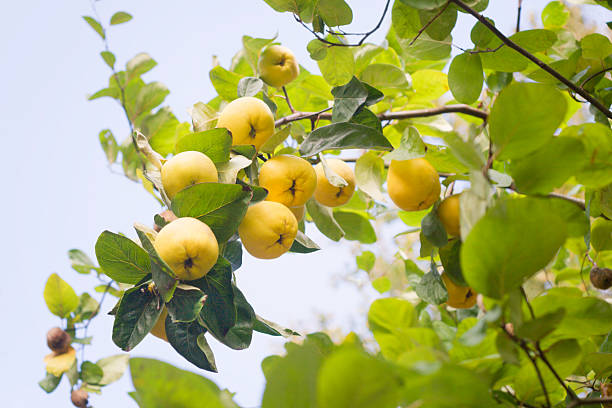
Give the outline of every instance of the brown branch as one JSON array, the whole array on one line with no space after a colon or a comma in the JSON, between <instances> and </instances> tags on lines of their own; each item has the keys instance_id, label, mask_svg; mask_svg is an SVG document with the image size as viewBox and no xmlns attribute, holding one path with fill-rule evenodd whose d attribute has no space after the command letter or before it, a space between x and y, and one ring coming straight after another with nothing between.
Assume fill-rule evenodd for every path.
<instances>
[{"instance_id":1,"label":"brown branch","mask_svg":"<svg viewBox=\"0 0 612 408\"><path fill-rule=\"evenodd\" d=\"M421 28L413 39L408 45L408 47L412 46L422 34L436 19L442 15L449 5L450 4L450 0L445 3L445 4L437 14Z\"/></svg>"},{"instance_id":2,"label":"brown branch","mask_svg":"<svg viewBox=\"0 0 612 408\"><path fill-rule=\"evenodd\" d=\"M612 398L593 398L591 399L578 399L571 402L567 405L567 408L574 408L585 405L598 405L606 403L612 403Z\"/></svg>"},{"instance_id":3,"label":"brown branch","mask_svg":"<svg viewBox=\"0 0 612 408\"><path fill-rule=\"evenodd\" d=\"M305 24L299 16L294 14L294 19L298 22L309 31L320 41L331 46L352 47L357 47L363 45L363 44L367 38L380 28L390 5L390 0L387 0L381 17L375 27L371 30L365 33L363 33L363 37L356 43L352 44L348 43L334 42L328 40L321 36L316 32ZM355 33L343 33L343 35L362 35ZM333 34L339 34L334 32L330 32Z\"/></svg>"},{"instance_id":4,"label":"brown branch","mask_svg":"<svg viewBox=\"0 0 612 408\"><path fill-rule=\"evenodd\" d=\"M519 32L520 30L521 16L522 10L522 6L523 0L518 0L517 20L516 25L516 32Z\"/></svg>"},{"instance_id":5,"label":"brown branch","mask_svg":"<svg viewBox=\"0 0 612 408\"><path fill-rule=\"evenodd\" d=\"M282 87L282 88L285 98L287 104L289 108L292 113L295 113L295 109L293 107L291 103L285 86Z\"/></svg>"},{"instance_id":6,"label":"brown branch","mask_svg":"<svg viewBox=\"0 0 612 408\"><path fill-rule=\"evenodd\" d=\"M604 69L597 72L591 75L581 83L580 87L582 88L583 87L589 82L596 77L601 74L610 71L612 71L612 67L611 67Z\"/></svg>"},{"instance_id":7,"label":"brown branch","mask_svg":"<svg viewBox=\"0 0 612 408\"><path fill-rule=\"evenodd\" d=\"M439 115L447 113L461 113L476 117L486 121L488 114L487 112L474 108L468 105L448 105L440 107L407 111L387 112L377 115L380 120L398 120L422 117L427 117ZM298 112L282 118L275 122L275 126L278 127L291 122L316 117L323 120L331 120L332 115L326 112L332 109L328 108L319 112Z\"/></svg>"},{"instance_id":8,"label":"brown branch","mask_svg":"<svg viewBox=\"0 0 612 408\"><path fill-rule=\"evenodd\" d=\"M473 16L492 32L505 44L533 62L538 66L561 82L574 92L581 96L593 105L607 117L612 119L612 112L599 101L583 89L565 77L548 65L512 41L502 33L481 14L477 12L466 4L461 0L450 0L465 11Z\"/></svg>"}]
</instances>

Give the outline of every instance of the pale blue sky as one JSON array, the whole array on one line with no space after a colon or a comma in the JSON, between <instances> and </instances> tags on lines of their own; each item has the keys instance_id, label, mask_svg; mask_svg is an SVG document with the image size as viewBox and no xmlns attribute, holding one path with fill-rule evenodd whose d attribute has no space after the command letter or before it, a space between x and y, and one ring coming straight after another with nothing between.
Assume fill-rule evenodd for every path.
<instances>
[{"instance_id":1,"label":"pale blue sky","mask_svg":"<svg viewBox=\"0 0 612 408\"><path fill-rule=\"evenodd\" d=\"M96 237L105 229L131 234L134 221L149 223L159 207L138 185L110 172L96 138L99 130L109 127L122 140L128 129L119 107L110 100L87 101L85 96L105 86L109 73L98 54L103 44L79 16L92 14L88 0L50 2L38 1L4 3L0 37L0 96L0 133L5 151L0 165L3 184L1 211L4 231L0 239L4 264L4 279L0 288L0 306L3 314L4 334L0 340L0 393L4 408L40 406L59 407L69 406L67 380L49 397L36 384L45 375L42 359L46 353L45 332L60 322L47 311L41 296L46 277L56 271L80 293L94 286L95 279L72 272L65 251L76 246L92 256ZM188 120L186 109L198 100L206 101L215 95L208 78L212 55L217 55L224 66L241 46L242 34L269 38L278 32L280 41L292 49L305 67L316 70L304 47L312 37L287 14L277 14L260 0L187 0L172 2L102 0L96 4L105 22L118 9L134 14L133 22L110 29L110 43L120 66L139 51L148 51L160 64L145 77L166 84L171 92L166 102L182 120ZM276 261L255 260L247 256L238 276L238 284L259 314L290 327L316 330L318 312L330 315L334 326L365 328L365 299L375 296L371 288L360 293L352 284L333 284L355 268L349 245L333 244L311 230L310 234L325 250L306 256L285 256ZM281 351L283 340L256 334L251 348L236 353L213 342L220 374L203 374L237 394L236 400L245 407L258 406L264 382L259 363L268 354ZM110 339L112 319L104 314L93 321L89 333L94 335L94 345L87 349L85 358L93 360L119 352ZM155 357L185 368L192 368L166 344L154 338L146 338L131 355ZM102 397L94 396L91 401L96 407L135 406L125 393L133 388L127 377L105 389ZM374 25L385 0L351 0L359 31ZM515 0L493 0L488 13L506 33L511 33L515 22ZM475 21L463 15L455 32L455 43L468 47L469 30ZM525 0L526 22L531 8L541 9L545 0ZM372 41L381 42L385 29L372 37Z\"/></svg>"}]
</instances>

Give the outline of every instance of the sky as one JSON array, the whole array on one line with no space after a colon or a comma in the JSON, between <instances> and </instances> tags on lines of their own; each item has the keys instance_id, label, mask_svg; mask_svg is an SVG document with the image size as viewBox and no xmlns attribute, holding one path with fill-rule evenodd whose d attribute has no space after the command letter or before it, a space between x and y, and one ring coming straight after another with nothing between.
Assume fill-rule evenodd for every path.
<instances>
[{"instance_id":1,"label":"sky","mask_svg":"<svg viewBox=\"0 0 612 408\"><path fill-rule=\"evenodd\" d=\"M55 392L47 396L36 383L44 376L43 356L49 352L45 342L46 330L61 323L47 309L41 296L46 279L53 272L69 282L79 294L95 286L95 277L79 275L71 269L66 251L78 247L95 259L93 248L98 235L105 229L133 236L133 222L150 223L159 206L143 189L108 167L98 143L98 131L109 127L120 141L129 134L121 109L109 98L88 102L85 97L104 86L110 73L100 58L102 42L80 17L91 14L91 4L86 0L51 2L42 0L5 3L0 28L0 132L4 153L0 163L3 191L0 207L4 229L0 239L4 278L0 290L0 305L5 329L0 341L0 393L4 408L39 406L67 407L69 387L65 379ZM311 71L317 71L305 48L312 36L287 14L276 13L261 0L184 0L175 2L102 0L95 3L104 23L115 11L124 10L135 16L133 21L110 29L109 42L120 66L140 51L146 51L160 64L144 78L161 81L172 91L165 102L183 122L189 120L187 109L196 101L207 101L215 95L207 75L215 54L226 68L233 54L240 49L242 34L269 38L278 33L278 40L293 50L301 64ZM243 266L237 273L238 284L258 314L286 326L308 332L320 328L319 315L327 315L332 327L365 330L365 316L370 299L377 295L371 288L360 289L342 279L355 272L353 245L332 243L311 228L306 231L324 250L308 255L288 255L274 261L257 260L245 255ZM234 352L210 340L220 373L199 372L235 394L242 407L258 407L265 382L259 365L266 355L282 352L283 339L255 334L251 348ZM112 317L101 314L89 327L95 343L86 349L85 358L92 361L121 352L111 341ZM149 335L130 355L156 358L198 372L167 344ZM105 388L102 396L92 396L91 403L97 407L136 407L126 393L133 389L128 375L118 382ZM385 0L350 0L356 21L351 30L368 30L379 17ZM493 17L503 32L511 34L515 23L515 0L492 0L486 15ZM456 45L469 46L469 31L475 21L463 14L454 32ZM542 10L545 0L524 0L526 22L533 9ZM388 15L382 29L371 37L373 43L381 43L390 20ZM113 306L110 300L102 306L105 312Z\"/></svg>"}]
</instances>

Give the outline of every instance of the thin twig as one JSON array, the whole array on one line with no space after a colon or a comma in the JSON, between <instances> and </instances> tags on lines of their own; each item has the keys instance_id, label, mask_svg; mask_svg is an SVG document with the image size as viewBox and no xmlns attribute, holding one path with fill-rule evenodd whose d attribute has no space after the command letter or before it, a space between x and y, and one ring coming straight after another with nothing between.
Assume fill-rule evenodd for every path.
<instances>
[{"instance_id":1,"label":"thin twig","mask_svg":"<svg viewBox=\"0 0 612 408\"><path fill-rule=\"evenodd\" d=\"M512 41L502 33L481 14L477 12L466 4L461 0L449 0L473 16L492 32L505 44L533 62L538 66L561 82L569 88L592 104L607 117L612 119L612 112L608 109L599 101L583 89L562 75L557 71Z\"/></svg>"},{"instance_id":2,"label":"thin twig","mask_svg":"<svg viewBox=\"0 0 612 408\"><path fill-rule=\"evenodd\" d=\"M550 370L557 381L565 390L566 392L573 400L578 399L577 395L575 393L565 382L559 375L556 370L552 365L541 348L539 342L536 342L535 346L537 351L540 358Z\"/></svg>"},{"instance_id":3,"label":"thin twig","mask_svg":"<svg viewBox=\"0 0 612 408\"><path fill-rule=\"evenodd\" d=\"M336 42L330 41L321 36L307 25L302 20L299 16L294 14L294 19L298 22L309 31L320 41L331 46L352 47L357 47L363 45L366 39L381 27L387 12L390 5L390 0L387 0L381 17L375 27L371 30L363 34L363 37L356 43L348 43ZM330 32L331 34L338 35L360 35L353 33L344 33Z\"/></svg>"},{"instance_id":4,"label":"thin twig","mask_svg":"<svg viewBox=\"0 0 612 408\"><path fill-rule=\"evenodd\" d=\"M282 88L285 98L287 104L289 108L292 113L295 113L295 109L293 107L291 103L285 86L282 87Z\"/></svg>"},{"instance_id":5,"label":"thin twig","mask_svg":"<svg viewBox=\"0 0 612 408\"><path fill-rule=\"evenodd\" d=\"M522 7L523 0L518 0L517 20L516 27L516 32L519 32L520 30L521 17Z\"/></svg>"},{"instance_id":6,"label":"thin twig","mask_svg":"<svg viewBox=\"0 0 612 408\"><path fill-rule=\"evenodd\" d=\"M593 398L591 399L577 399L571 402L567 405L567 408L574 408L585 405L598 405L608 403L612 403L612 398Z\"/></svg>"},{"instance_id":7,"label":"thin twig","mask_svg":"<svg viewBox=\"0 0 612 408\"><path fill-rule=\"evenodd\" d=\"M591 75L581 83L580 87L582 88L583 87L589 82L596 77L601 74L610 71L612 71L612 67L611 67L604 69L597 72Z\"/></svg>"},{"instance_id":8,"label":"thin twig","mask_svg":"<svg viewBox=\"0 0 612 408\"><path fill-rule=\"evenodd\" d=\"M413 39L408 45L408 47L412 46L422 34L436 19L442 15L449 5L450 4L450 0L448 0L436 15L432 18L421 28Z\"/></svg>"},{"instance_id":9,"label":"thin twig","mask_svg":"<svg viewBox=\"0 0 612 408\"><path fill-rule=\"evenodd\" d=\"M87 334L88 328L91 322L98 314L100 310L105 298L115 280L111 280L106 286L96 309L83 327L83 333L82 337L85 339L87 338ZM84 356L85 344L83 344L81 350L81 358L84 362Z\"/></svg>"},{"instance_id":10,"label":"thin twig","mask_svg":"<svg viewBox=\"0 0 612 408\"><path fill-rule=\"evenodd\" d=\"M387 112L377 115L380 120L397 120L424 117L429 117L449 113L461 113L480 118L485 121L488 116L487 112L474 108L468 105L448 105L440 107L407 111ZM318 112L296 112L288 116L281 118L275 122L276 128L288 123L313 117L317 117L323 120L331 120L331 114L325 113L333 108L328 108Z\"/></svg>"}]
</instances>

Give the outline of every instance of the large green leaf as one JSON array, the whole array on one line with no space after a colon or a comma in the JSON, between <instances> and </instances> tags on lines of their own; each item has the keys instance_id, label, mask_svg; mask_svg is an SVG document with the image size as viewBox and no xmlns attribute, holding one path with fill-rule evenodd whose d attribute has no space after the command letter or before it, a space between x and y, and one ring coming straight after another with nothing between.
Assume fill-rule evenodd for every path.
<instances>
[{"instance_id":1,"label":"large green leaf","mask_svg":"<svg viewBox=\"0 0 612 408\"><path fill-rule=\"evenodd\" d=\"M222 337L216 337L218 341L235 350L241 350L249 347L251 342L254 325L256 318L255 312L242 293L233 283L232 286L234 297L234 305L236 316L234 326Z\"/></svg>"},{"instance_id":2,"label":"large green leaf","mask_svg":"<svg viewBox=\"0 0 612 408\"><path fill-rule=\"evenodd\" d=\"M131 240L124 236L107 231L104 231L99 237L95 246L96 257L105 274L115 281L130 284L136 284L151 271L151 262L147 252Z\"/></svg>"},{"instance_id":3,"label":"large green leaf","mask_svg":"<svg viewBox=\"0 0 612 408\"><path fill-rule=\"evenodd\" d=\"M442 41L450 35L455 26L457 19L457 9L452 5L448 6L444 5L439 8L431 10L419 10L420 20L423 28L427 24L429 24L424 32L435 40Z\"/></svg>"},{"instance_id":4,"label":"large green leaf","mask_svg":"<svg viewBox=\"0 0 612 408\"><path fill-rule=\"evenodd\" d=\"M411 7L418 9L431 10L443 6L446 2L446 0L401 0L401 2Z\"/></svg>"},{"instance_id":5,"label":"large green leaf","mask_svg":"<svg viewBox=\"0 0 612 408\"><path fill-rule=\"evenodd\" d=\"M220 256L215 266L202 278L189 283L200 289L207 296L203 307L200 313L200 316L209 331L217 337L223 338L236 322L236 311L234 303L234 294L232 284L232 272L231 263Z\"/></svg>"},{"instance_id":6,"label":"large green leaf","mask_svg":"<svg viewBox=\"0 0 612 408\"><path fill-rule=\"evenodd\" d=\"M173 322L191 322L196 320L206 300L205 294L197 288L186 285L179 285L176 289L172 298L166 305L169 314Z\"/></svg>"},{"instance_id":7,"label":"large green leaf","mask_svg":"<svg viewBox=\"0 0 612 408\"><path fill-rule=\"evenodd\" d=\"M197 322L173 322L171 316L167 315L165 322L165 329L168 340L172 347L182 356L197 367L208 371L217 372L214 356L205 338L206 329Z\"/></svg>"},{"instance_id":8,"label":"large green leaf","mask_svg":"<svg viewBox=\"0 0 612 408\"><path fill-rule=\"evenodd\" d=\"M248 187L235 184L205 183L200 183L191 186L179 192L172 201L172 211L179 217L190 217L197 218L208 225L212 230L220 243L227 241L236 231L245 214L252 195L252 190Z\"/></svg>"},{"instance_id":9,"label":"large green leaf","mask_svg":"<svg viewBox=\"0 0 612 408\"><path fill-rule=\"evenodd\" d=\"M514 180L519 191L527 193L544 194L551 192L554 188L559 187L570 177L578 172L587 162L584 146L580 140L572 138L556 137L548 143L528 156L512 162L510 173Z\"/></svg>"},{"instance_id":10,"label":"large green leaf","mask_svg":"<svg viewBox=\"0 0 612 408\"><path fill-rule=\"evenodd\" d=\"M332 115L332 122L345 122L349 120L361 106L365 103L368 96L368 91L360 81L354 76L347 84L333 88L331 93L334 97L334 105Z\"/></svg>"},{"instance_id":11,"label":"large green leaf","mask_svg":"<svg viewBox=\"0 0 612 408\"><path fill-rule=\"evenodd\" d=\"M45 285L43 296L46 304L50 312L61 318L65 318L69 316L72 311L76 309L79 303L79 299L71 286L55 273L50 275Z\"/></svg>"},{"instance_id":12,"label":"large green leaf","mask_svg":"<svg viewBox=\"0 0 612 408\"><path fill-rule=\"evenodd\" d=\"M456 56L449 67L448 82L451 92L457 101L463 103L470 104L476 101L479 97L481 93L484 77L481 60L479 54L472 54L466 52Z\"/></svg>"},{"instance_id":13,"label":"large green leaf","mask_svg":"<svg viewBox=\"0 0 612 408\"><path fill-rule=\"evenodd\" d=\"M541 147L552 139L553 134L564 118L567 107L567 102L560 92L550 85L527 83L513 83L500 93L494 104L489 117L490 136L499 154L499 159L512 159L519 158Z\"/></svg>"},{"instance_id":14,"label":"large green leaf","mask_svg":"<svg viewBox=\"0 0 612 408\"><path fill-rule=\"evenodd\" d=\"M136 391L137 400L141 408L158 408L162 407L185 408L238 408L227 393L221 391L211 380L191 372L179 369L169 364L154 359L136 358L130 358L130 370L133 384Z\"/></svg>"},{"instance_id":15,"label":"large green leaf","mask_svg":"<svg viewBox=\"0 0 612 408\"><path fill-rule=\"evenodd\" d=\"M147 282L127 290L121 299L115 317L113 328L112 339L114 343L124 351L130 351L148 334L155 324L163 309L162 305L164 301L153 291L149 290Z\"/></svg>"},{"instance_id":16,"label":"large green leaf","mask_svg":"<svg viewBox=\"0 0 612 408\"><path fill-rule=\"evenodd\" d=\"M203 153L209 157L216 164L229 162L230 156L230 150L232 142L232 138L227 129L223 128L216 128L200 132L189 133L181 137L176 143L176 153L187 151L198 151Z\"/></svg>"},{"instance_id":17,"label":"large green leaf","mask_svg":"<svg viewBox=\"0 0 612 408\"><path fill-rule=\"evenodd\" d=\"M376 88L405 88L409 86L409 84L405 73L399 68L394 65L377 63L369 65L364 69L360 75L360 79L364 82Z\"/></svg>"},{"instance_id":18,"label":"large green leaf","mask_svg":"<svg viewBox=\"0 0 612 408\"><path fill-rule=\"evenodd\" d=\"M487 45L488 49L495 50L494 52L486 52L480 54L482 62L483 68L504 72L516 72L525 70L528 66L529 60L518 52L502 44L501 40L494 38ZM511 36L510 39L530 53L534 53L544 51L552 46L557 39L557 35L553 31L539 29L529 30L521 31Z\"/></svg>"},{"instance_id":19,"label":"large green leaf","mask_svg":"<svg viewBox=\"0 0 612 408\"><path fill-rule=\"evenodd\" d=\"M216 66L210 71L209 75L213 86L220 97L227 101L232 101L238 97L237 90L238 84L241 78L241 75L229 71L220 66Z\"/></svg>"},{"instance_id":20,"label":"large green leaf","mask_svg":"<svg viewBox=\"0 0 612 408\"><path fill-rule=\"evenodd\" d=\"M103 371L103 375L102 379L97 383L100 385L107 385L116 381L120 379L123 375L128 366L129 358L129 354L119 354L100 359L96 363Z\"/></svg>"},{"instance_id":21,"label":"large green leaf","mask_svg":"<svg viewBox=\"0 0 612 408\"><path fill-rule=\"evenodd\" d=\"M142 133L147 137L152 148L163 156L174 153L177 135L177 128L179 125L179 121L170 110L168 107L162 107L153 114L149 114L143 118L140 124Z\"/></svg>"},{"instance_id":22,"label":"large green leaf","mask_svg":"<svg viewBox=\"0 0 612 408\"><path fill-rule=\"evenodd\" d=\"M318 0L316 10L327 26L333 27L350 24L352 22L353 16L350 6L343 0Z\"/></svg>"},{"instance_id":23,"label":"large green leaf","mask_svg":"<svg viewBox=\"0 0 612 408\"><path fill-rule=\"evenodd\" d=\"M315 129L304 141L300 147L300 152L302 156L312 156L326 150L362 149L377 150L385 150L390 151L393 147L385 137L379 132L371 127L352 123L337 123Z\"/></svg>"},{"instance_id":24,"label":"large green leaf","mask_svg":"<svg viewBox=\"0 0 612 408\"><path fill-rule=\"evenodd\" d=\"M461 248L461 265L465 280L478 292L490 297L499 298L521 285L524 280L542 268L551 260L567 237L567 225L561 215L550 211L550 205L547 199L523 198L507 198L501 200L492 208L474 225Z\"/></svg>"},{"instance_id":25,"label":"large green leaf","mask_svg":"<svg viewBox=\"0 0 612 408\"><path fill-rule=\"evenodd\" d=\"M352 211L334 210L334 217L345 233L345 239L358 241L364 244L371 244L377 242L376 234L367 216L359 212Z\"/></svg>"},{"instance_id":26,"label":"large green leaf","mask_svg":"<svg viewBox=\"0 0 612 408\"><path fill-rule=\"evenodd\" d=\"M375 359L356 347L335 352L324 362L317 377L317 399L319 408L394 408L398 406L400 391L401 379L390 364L381 359Z\"/></svg>"},{"instance_id":27,"label":"large green leaf","mask_svg":"<svg viewBox=\"0 0 612 408\"><path fill-rule=\"evenodd\" d=\"M317 61L321 73L326 82L333 86L339 86L350 81L354 73L355 65L353 54L351 50L347 47L336 46L328 49L327 54L324 59Z\"/></svg>"},{"instance_id":28,"label":"large green leaf","mask_svg":"<svg viewBox=\"0 0 612 408\"><path fill-rule=\"evenodd\" d=\"M586 151L586 157L589 159L586 165L575 175L578 182L588 187L595 188L601 188L606 186L612 182L612 130L608 127L599 123L585 123L580 125L566 127L560 134L561 137L571 137L581 140Z\"/></svg>"},{"instance_id":29,"label":"large green leaf","mask_svg":"<svg viewBox=\"0 0 612 408\"><path fill-rule=\"evenodd\" d=\"M329 238L335 241L339 241L345 234L341 227L335 219L331 209L320 204L313 199L311 199L305 204L309 214L313 220L319 231Z\"/></svg>"}]
</instances>

